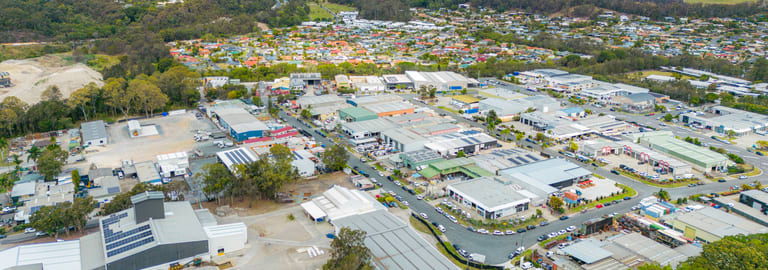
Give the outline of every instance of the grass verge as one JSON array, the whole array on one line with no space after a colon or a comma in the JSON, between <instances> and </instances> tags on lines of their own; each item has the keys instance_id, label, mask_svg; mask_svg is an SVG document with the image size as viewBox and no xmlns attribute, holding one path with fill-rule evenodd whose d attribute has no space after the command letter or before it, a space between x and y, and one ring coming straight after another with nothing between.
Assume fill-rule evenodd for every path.
<instances>
[{"instance_id":1,"label":"grass verge","mask_svg":"<svg viewBox=\"0 0 768 270\"><path fill-rule=\"evenodd\" d=\"M449 250L448 250L444 247L440 243L436 244L437 249L447 258L456 265L460 267L461 269L480 270L480 268L478 268L472 267L467 265L466 261L459 261L457 260L452 256L449 254L455 254L460 257L461 257L455 250L449 242L444 242L446 246Z\"/></svg>"},{"instance_id":2,"label":"grass verge","mask_svg":"<svg viewBox=\"0 0 768 270\"><path fill-rule=\"evenodd\" d=\"M596 174L593 173L592 175L597 178L600 179L606 179L606 178L600 175Z\"/></svg>"},{"instance_id":3,"label":"grass verge","mask_svg":"<svg viewBox=\"0 0 768 270\"><path fill-rule=\"evenodd\" d=\"M432 227L436 233L438 235L442 235L442 232L441 232L431 224L427 225L426 225L421 222L416 218L410 215L409 219L411 224L416 230L427 234L431 234L431 232L428 227Z\"/></svg>"},{"instance_id":4,"label":"grass verge","mask_svg":"<svg viewBox=\"0 0 768 270\"><path fill-rule=\"evenodd\" d=\"M757 175L761 174L761 170L759 168L755 167L752 171L745 173L744 175L749 177L753 176L757 176Z\"/></svg>"},{"instance_id":5,"label":"grass verge","mask_svg":"<svg viewBox=\"0 0 768 270\"><path fill-rule=\"evenodd\" d=\"M451 112L455 114L459 114L458 110L457 110L443 106L438 106L438 108L443 110Z\"/></svg>"},{"instance_id":6,"label":"grass verge","mask_svg":"<svg viewBox=\"0 0 768 270\"><path fill-rule=\"evenodd\" d=\"M638 176L616 169L620 174L624 176L651 186L665 188L673 188L685 186L692 183L696 183L699 181L695 179L687 180L689 181L677 182L671 182L668 184L664 184L651 181L648 181L648 180Z\"/></svg>"}]
</instances>

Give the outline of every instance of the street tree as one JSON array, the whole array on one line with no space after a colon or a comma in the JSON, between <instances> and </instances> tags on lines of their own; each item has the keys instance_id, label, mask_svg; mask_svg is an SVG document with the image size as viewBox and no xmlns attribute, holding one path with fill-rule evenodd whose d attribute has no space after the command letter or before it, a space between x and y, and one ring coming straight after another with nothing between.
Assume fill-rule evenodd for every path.
<instances>
[{"instance_id":1,"label":"street tree","mask_svg":"<svg viewBox=\"0 0 768 270\"><path fill-rule=\"evenodd\" d=\"M154 110L163 106L168 102L168 96L163 93L157 86L148 80L141 79L137 78L138 79L131 80L128 84L128 91L135 92L136 96L135 103L136 107L142 109L146 115L150 115Z\"/></svg>"},{"instance_id":2,"label":"street tree","mask_svg":"<svg viewBox=\"0 0 768 270\"><path fill-rule=\"evenodd\" d=\"M71 172L72 182L74 186L74 191L76 194L79 190L80 182L80 175L78 170L76 169Z\"/></svg>"},{"instance_id":3,"label":"street tree","mask_svg":"<svg viewBox=\"0 0 768 270\"><path fill-rule=\"evenodd\" d=\"M560 211L562 211L562 206L563 208L564 203L562 199L556 196L551 196L549 202L550 207L555 210Z\"/></svg>"},{"instance_id":4,"label":"street tree","mask_svg":"<svg viewBox=\"0 0 768 270\"><path fill-rule=\"evenodd\" d=\"M92 105L94 96L99 90L98 86L94 83L89 83L83 87L73 92L67 100L67 105L72 109L79 109L82 113L85 120L88 121L88 106Z\"/></svg>"},{"instance_id":5,"label":"street tree","mask_svg":"<svg viewBox=\"0 0 768 270\"><path fill-rule=\"evenodd\" d=\"M311 112L307 109L303 109L300 113L301 118L305 119L309 119L313 117L312 116Z\"/></svg>"},{"instance_id":6,"label":"street tree","mask_svg":"<svg viewBox=\"0 0 768 270\"><path fill-rule=\"evenodd\" d=\"M366 236L366 232L361 230L355 230L347 227L343 227L331 243L331 257L323 267L324 270L364 270L373 269L373 267L370 263L370 250L365 246L364 241Z\"/></svg>"},{"instance_id":7,"label":"street tree","mask_svg":"<svg viewBox=\"0 0 768 270\"><path fill-rule=\"evenodd\" d=\"M661 189L657 192L653 194L659 199L663 201L668 201L670 200L670 196L668 192L666 190L662 189Z\"/></svg>"},{"instance_id":8,"label":"street tree","mask_svg":"<svg viewBox=\"0 0 768 270\"><path fill-rule=\"evenodd\" d=\"M44 150L38 159L37 163L39 172L44 176L47 181L54 180L54 177L61 173L62 168L67 157L67 152L60 149L48 149Z\"/></svg>"},{"instance_id":9,"label":"street tree","mask_svg":"<svg viewBox=\"0 0 768 270\"><path fill-rule=\"evenodd\" d=\"M212 195L216 198L217 205L220 205L221 194L231 186L233 176L223 164L219 163L209 163L202 166L202 173L199 173L195 176L200 178L204 184L203 191L207 195L205 196Z\"/></svg>"},{"instance_id":10,"label":"street tree","mask_svg":"<svg viewBox=\"0 0 768 270\"><path fill-rule=\"evenodd\" d=\"M136 88L128 88L126 80L122 78L110 78L106 80L103 90L105 97L105 104L122 112L124 117L128 116L136 102L137 96Z\"/></svg>"},{"instance_id":11,"label":"street tree","mask_svg":"<svg viewBox=\"0 0 768 270\"><path fill-rule=\"evenodd\" d=\"M674 119L674 116L671 114L667 113L664 117L663 119L665 120L663 121L670 122Z\"/></svg>"},{"instance_id":12,"label":"street tree","mask_svg":"<svg viewBox=\"0 0 768 270\"><path fill-rule=\"evenodd\" d=\"M343 146L337 145L333 145L326 149L326 151L322 155L322 160L326 167L327 168L333 171L338 171L344 169L347 165L347 161L349 158L349 154Z\"/></svg>"},{"instance_id":13,"label":"street tree","mask_svg":"<svg viewBox=\"0 0 768 270\"><path fill-rule=\"evenodd\" d=\"M578 144L576 142L572 141L571 141L569 145L569 150L573 151L571 152L576 152L578 149Z\"/></svg>"}]
</instances>

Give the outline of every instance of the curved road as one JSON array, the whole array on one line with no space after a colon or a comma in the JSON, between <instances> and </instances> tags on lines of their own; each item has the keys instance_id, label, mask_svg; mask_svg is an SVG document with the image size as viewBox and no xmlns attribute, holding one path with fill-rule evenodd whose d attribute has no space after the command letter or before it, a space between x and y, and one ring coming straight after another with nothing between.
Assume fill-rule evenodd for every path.
<instances>
[{"instance_id":1,"label":"curved road","mask_svg":"<svg viewBox=\"0 0 768 270\"><path fill-rule=\"evenodd\" d=\"M461 225L453 223L449 220L436 212L432 206L425 202L417 200L414 195L404 191L392 182L384 179L380 181L383 189L393 191L410 203L409 207L414 212L427 214L430 221L434 221L445 226L447 230L445 234L450 241L459 245L470 253L478 253L486 255L486 263L493 264L501 264L508 260L507 256L521 245L527 247L536 244L538 236L565 229L572 225L577 226L592 218L613 213L627 213L631 207L638 204L641 198L649 196L660 188L646 185L626 177L613 175L607 169L594 167L577 161L574 163L632 188L639 194L630 200L599 209L590 209L585 213L572 214L566 221L557 220L551 221L549 225L520 234L500 236L488 235L471 232ZM685 187L664 189L669 191L671 197L676 198L701 193L705 194L727 190L733 185L738 185L755 181L754 177L744 180L730 180L725 183L711 183L693 188ZM294 118L280 110L279 115L291 125L309 132L317 142L327 145L336 144L328 139L320 136L311 128L300 123ZM348 163L352 167L356 166L363 170L371 173L376 172L375 168L364 163L352 155ZM480 124L457 117L453 117L459 121L472 127L485 128ZM544 152L554 156L561 156L553 149L544 149ZM533 149L540 151L539 146L522 141L517 143L524 145L529 144ZM427 106L436 111L450 115L452 114L432 106ZM755 164L765 173L767 164ZM726 150L738 153L734 147L725 145ZM761 182L767 184L765 177L761 176ZM710 138L700 138L700 140L712 141Z\"/></svg>"}]
</instances>

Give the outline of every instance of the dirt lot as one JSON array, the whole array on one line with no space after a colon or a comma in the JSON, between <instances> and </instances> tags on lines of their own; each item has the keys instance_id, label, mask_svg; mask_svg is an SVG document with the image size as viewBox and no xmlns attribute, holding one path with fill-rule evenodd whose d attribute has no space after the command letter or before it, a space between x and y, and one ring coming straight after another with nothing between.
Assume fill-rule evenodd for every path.
<instances>
[{"instance_id":1,"label":"dirt lot","mask_svg":"<svg viewBox=\"0 0 768 270\"><path fill-rule=\"evenodd\" d=\"M31 104L36 103L40 100L40 94L49 86L54 85L58 86L62 93L64 98L68 97L71 93L89 83L94 82L100 86L103 85L102 79L102 75L96 71L83 64L69 64L58 55L49 55L36 58L21 60L11 60L0 62L0 71L10 72L11 82L15 85L9 88L0 88L0 100L8 96L15 96L26 102Z\"/></svg>"},{"instance_id":2,"label":"dirt lot","mask_svg":"<svg viewBox=\"0 0 768 270\"><path fill-rule=\"evenodd\" d=\"M146 125L155 124L160 135L135 138L130 138L126 122L115 124L107 128L109 143L105 146L97 146L86 149L86 160L88 164L95 164L99 167L115 167L120 165L122 160L132 160L136 162L155 160L157 154L192 151L197 146L193 136L198 129L210 130L214 126L207 120L197 120L191 112L186 114L155 118L139 121L142 126Z\"/></svg>"}]
</instances>

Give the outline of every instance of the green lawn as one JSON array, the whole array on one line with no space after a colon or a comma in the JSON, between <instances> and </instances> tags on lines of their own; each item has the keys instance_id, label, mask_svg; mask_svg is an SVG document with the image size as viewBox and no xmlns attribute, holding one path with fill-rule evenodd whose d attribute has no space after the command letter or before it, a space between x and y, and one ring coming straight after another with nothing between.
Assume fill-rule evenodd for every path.
<instances>
[{"instance_id":1,"label":"green lawn","mask_svg":"<svg viewBox=\"0 0 768 270\"><path fill-rule=\"evenodd\" d=\"M321 7L318 5L314 3L310 3L306 4L310 7L310 12L309 16L311 21L318 20L329 20L333 19L333 16Z\"/></svg>"},{"instance_id":2,"label":"green lawn","mask_svg":"<svg viewBox=\"0 0 768 270\"><path fill-rule=\"evenodd\" d=\"M439 109L445 110L451 112L455 114L459 114L459 111L454 109L443 106L438 106Z\"/></svg>"}]
</instances>

